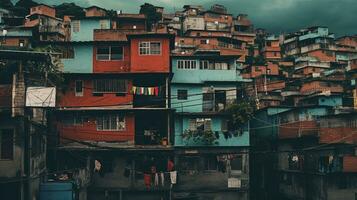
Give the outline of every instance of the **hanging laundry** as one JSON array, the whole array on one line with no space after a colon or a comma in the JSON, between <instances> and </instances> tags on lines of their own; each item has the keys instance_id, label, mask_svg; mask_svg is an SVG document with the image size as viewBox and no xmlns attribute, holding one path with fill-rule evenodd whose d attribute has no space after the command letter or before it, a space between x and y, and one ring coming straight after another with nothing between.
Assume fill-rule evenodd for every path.
<instances>
[{"instance_id":1,"label":"hanging laundry","mask_svg":"<svg viewBox=\"0 0 357 200\"><path fill-rule=\"evenodd\" d=\"M156 87L154 89L154 94L155 96L159 96L159 89L160 88Z\"/></svg>"},{"instance_id":2,"label":"hanging laundry","mask_svg":"<svg viewBox=\"0 0 357 200\"><path fill-rule=\"evenodd\" d=\"M149 174L144 174L144 183L146 187L147 190L150 190L151 184L151 175Z\"/></svg>"},{"instance_id":3,"label":"hanging laundry","mask_svg":"<svg viewBox=\"0 0 357 200\"><path fill-rule=\"evenodd\" d=\"M164 187L164 174L162 171L160 174L161 184L161 186Z\"/></svg>"},{"instance_id":4,"label":"hanging laundry","mask_svg":"<svg viewBox=\"0 0 357 200\"><path fill-rule=\"evenodd\" d=\"M170 160L172 159L169 159L167 165L167 171L169 171L169 172L174 170L174 165L173 161Z\"/></svg>"},{"instance_id":5,"label":"hanging laundry","mask_svg":"<svg viewBox=\"0 0 357 200\"><path fill-rule=\"evenodd\" d=\"M171 171L170 174L171 184L176 184L177 175L177 171Z\"/></svg>"},{"instance_id":6,"label":"hanging laundry","mask_svg":"<svg viewBox=\"0 0 357 200\"><path fill-rule=\"evenodd\" d=\"M99 172L100 171L102 167L101 163L97 160L95 160L94 172Z\"/></svg>"},{"instance_id":7,"label":"hanging laundry","mask_svg":"<svg viewBox=\"0 0 357 200\"><path fill-rule=\"evenodd\" d=\"M154 180L154 185L157 187L159 184L159 177L158 173L155 173Z\"/></svg>"},{"instance_id":8,"label":"hanging laundry","mask_svg":"<svg viewBox=\"0 0 357 200\"><path fill-rule=\"evenodd\" d=\"M136 92L137 87L135 86L133 86L131 92L131 94L135 94Z\"/></svg>"}]
</instances>

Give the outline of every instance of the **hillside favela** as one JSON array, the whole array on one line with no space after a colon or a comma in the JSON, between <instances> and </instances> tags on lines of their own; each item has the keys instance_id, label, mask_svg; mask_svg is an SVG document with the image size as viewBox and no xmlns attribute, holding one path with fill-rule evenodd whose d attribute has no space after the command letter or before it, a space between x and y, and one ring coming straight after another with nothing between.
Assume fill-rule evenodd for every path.
<instances>
[{"instance_id":1,"label":"hillside favela","mask_svg":"<svg viewBox=\"0 0 357 200\"><path fill-rule=\"evenodd\" d=\"M258 12L244 13L231 13L232 5L224 2L192 1L193 5L170 1L154 2L132 1L139 5L131 10L69 2L19 0L21 1L0 0L0 200L357 200L357 34L343 33L311 18L310 22L288 31L283 28L289 24L280 23L281 31L271 31L263 24L255 25L254 20ZM237 10L243 6L236 3ZM338 24L340 19L329 24ZM119 4L120 0L111 5Z\"/></svg>"}]
</instances>

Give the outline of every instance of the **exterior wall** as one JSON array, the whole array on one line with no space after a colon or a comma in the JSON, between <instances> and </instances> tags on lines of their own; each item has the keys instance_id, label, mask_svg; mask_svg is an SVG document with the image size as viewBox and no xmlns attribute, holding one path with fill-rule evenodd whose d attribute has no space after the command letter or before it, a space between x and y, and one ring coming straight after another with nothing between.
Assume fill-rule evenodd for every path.
<instances>
[{"instance_id":1,"label":"exterior wall","mask_svg":"<svg viewBox=\"0 0 357 200\"><path fill-rule=\"evenodd\" d=\"M113 60L107 61L105 61L97 60L97 47L98 46L94 47L93 54L93 72L96 73L112 73L125 72L129 72L130 70L130 47L126 45L124 46L123 47L123 60L119 60L111 61Z\"/></svg>"},{"instance_id":2,"label":"exterior wall","mask_svg":"<svg viewBox=\"0 0 357 200\"><path fill-rule=\"evenodd\" d=\"M79 43L77 44L73 44L74 52L74 58L72 59L62 59L62 62L64 66L64 72L67 73L92 73L93 71L93 46L90 44L83 44Z\"/></svg>"},{"instance_id":3,"label":"exterior wall","mask_svg":"<svg viewBox=\"0 0 357 200\"><path fill-rule=\"evenodd\" d=\"M334 52L333 51L321 50L315 50L317 51L308 52L307 55L309 56L318 58L320 61L324 61L333 62L336 60L336 56ZM328 55L327 52L330 52Z\"/></svg>"},{"instance_id":4,"label":"exterior wall","mask_svg":"<svg viewBox=\"0 0 357 200\"><path fill-rule=\"evenodd\" d=\"M329 87L328 84L326 81L321 81L315 80L317 81L313 81L305 83L301 86L300 92L303 94L305 94L315 92L321 92L328 91L337 93L341 93L344 91L342 86L341 85L341 84L334 82L329 83L330 85ZM326 87L325 85L326 83Z\"/></svg>"},{"instance_id":5,"label":"exterior wall","mask_svg":"<svg viewBox=\"0 0 357 200\"><path fill-rule=\"evenodd\" d=\"M20 40L23 40L24 44L23 48L24 47L25 48L30 46L30 42L28 37L8 37L5 39L5 43L2 41L1 44L2 46L9 47L20 47ZM0 38L0 40L2 40L4 39Z\"/></svg>"},{"instance_id":6,"label":"exterior wall","mask_svg":"<svg viewBox=\"0 0 357 200\"><path fill-rule=\"evenodd\" d=\"M46 6L47 5L41 5L33 7L30 10L30 15L37 14L44 15L52 17L57 17L55 16L56 14L56 10L54 8Z\"/></svg>"},{"instance_id":7,"label":"exterior wall","mask_svg":"<svg viewBox=\"0 0 357 200\"><path fill-rule=\"evenodd\" d=\"M106 12L105 10L94 7L91 8L87 9L86 8L85 15L87 17L95 17L106 16Z\"/></svg>"},{"instance_id":8,"label":"exterior wall","mask_svg":"<svg viewBox=\"0 0 357 200\"><path fill-rule=\"evenodd\" d=\"M133 101L133 95L128 92L123 96L118 96L112 93L106 93L101 96L94 96L92 90L93 92L93 84L92 79L78 77L78 78L74 80L70 80L68 85L68 89L61 97L58 105L62 107L79 107L83 106L84 107L88 106L99 107L104 105L108 106L112 105L131 104ZM83 92L83 96L75 96L75 80L81 80L82 80L84 85ZM127 91L129 91L132 87L132 83L129 79Z\"/></svg>"},{"instance_id":9,"label":"exterior wall","mask_svg":"<svg viewBox=\"0 0 357 200\"><path fill-rule=\"evenodd\" d=\"M102 20L106 21L108 29L110 28L110 20L105 18L101 19L85 18L87 19L80 19L80 27L79 32L73 32L73 24L71 27L71 41L76 41L80 42L87 41L93 41L94 39L94 29L101 29L100 25L100 21ZM72 24L75 19L73 19L72 22Z\"/></svg>"},{"instance_id":10,"label":"exterior wall","mask_svg":"<svg viewBox=\"0 0 357 200\"><path fill-rule=\"evenodd\" d=\"M226 146L249 146L249 132L245 130L241 135L237 136L233 136L230 138L225 138L224 134L222 132L222 122L225 118L224 117L216 116L209 117L207 116L202 116L204 118L211 118L212 120L212 131L215 132L219 132L219 137L217 141L216 139L217 144L215 144L209 145L197 142L184 140L182 137L182 133L186 130L189 129L189 119L193 118L197 117L196 116L187 116L179 117L181 116L176 116L175 123L175 146L212 146L210 147L219 146L223 147ZM197 116L199 118L201 117Z\"/></svg>"},{"instance_id":11,"label":"exterior wall","mask_svg":"<svg viewBox=\"0 0 357 200\"><path fill-rule=\"evenodd\" d=\"M126 124L125 130L121 131L101 131L97 130L96 125L96 117L100 116L100 114L96 114L87 116L89 115L83 116L89 119L81 125L66 125L60 122L58 123L58 127L59 133L61 137L62 143L68 142L68 139L83 141L94 141L101 142L99 141L112 142L127 142L127 144L133 144L135 135L135 117L131 114L125 114L125 126ZM115 113L121 113L120 111ZM110 112L113 113L115 112Z\"/></svg>"},{"instance_id":12,"label":"exterior wall","mask_svg":"<svg viewBox=\"0 0 357 200\"><path fill-rule=\"evenodd\" d=\"M186 32L188 30L205 30L205 23L203 17L197 16L189 16L191 17L186 17L183 22L183 31Z\"/></svg>"},{"instance_id":13,"label":"exterior wall","mask_svg":"<svg viewBox=\"0 0 357 200\"><path fill-rule=\"evenodd\" d=\"M131 41L130 54L131 72L135 73L136 72L140 73L145 72L155 73L159 72L163 72L165 73L170 72L170 43L169 39L157 38L132 38ZM161 42L161 55L139 55L139 43L144 41L157 41Z\"/></svg>"},{"instance_id":14,"label":"exterior wall","mask_svg":"<svg viewBox=\"0 0 357 200\"><path fill-rule=\"evenodd\" d=\"M242 78L238 73L236 69L234 59L232 59L229 63L230 67L231 66L229 70L206 70L208 69L203 70L199 69L199 59L195 58L185 57L179 58L181 57L176 57L172 59L172 72L175 74L172 80L172 83L189 83L193 84L198 83L202 83L206 81L238 81L242 80ZM178 69L177 62L177 60L195 60L196 62L196 69Z\"/></svg>"}]
</instances>

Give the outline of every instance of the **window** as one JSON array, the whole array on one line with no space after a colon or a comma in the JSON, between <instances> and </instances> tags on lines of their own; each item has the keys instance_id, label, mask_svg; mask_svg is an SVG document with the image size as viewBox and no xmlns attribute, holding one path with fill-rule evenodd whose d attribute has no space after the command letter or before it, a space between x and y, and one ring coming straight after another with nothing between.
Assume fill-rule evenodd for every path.
<instances>
[{"instance_id":1,"label":"window","mask_svg":"<svg viewBox=\"0 0 357 200\"><path fill-rule=\"evenodd\" d=\"M243 161L242 155L237 155L237 156L233 158L230 162L232 172L233 171L242 171L243 162L242 159Z\"/></svg>"},{"instance_id":2,"label":"window","mask_svg":"<svg viewBox=\"0 0 357 200\"><path fill-rule=\"evenodd\" d=\"M72 23L72 28L73 32L79 32L80 30L80 21L78 20L73 20Z\"/></svg>"},{"instance_id":3,"label":"window","mask_svg":"<svg viewBox=\"0 0 357 200\"><path fill-rule=\"evenodd\" d=\"M0 159L12 160L13 158L14 150L13 145L14 147L14 131L11 129L4 129L0 130Z\"/></svg>"},{"instance_id":4,"label":"window","mask_svg":"<svg viewBox=\"0 0 357 200\"><path fill-rule=\"evenodd\" d=\"M120 131L125 130L125 120L124 116L116 115L103 115L105 116L98 117L96 122L97 130L106 131Z\"/></svg>"},{"instance_id":5,"label":"window","mask_svg":"<svg viewBox=\"0 0 357 200\"><path fill-rule=\"evenodd\" d=\"M19 41L19 47L24 47L25 43L25 40L21 39Z\"/></svg>"},{"instance_id":6,"label":"window","mask_svg":"<svg viewBox=\"0 0 357 200\"><path fill-rule=\"evenodd\" d=\"M202 69L208 69L209 67L209 61L205 60L201 60L200 63L200 64L199 68Z\"/></svg>"},{"instance_id":7,"label":"window","mask_svg":"<svg viewBox=\"0 0 357 200\"><path fill-rule=\"evenodd\" d=\"M206 40L200 40L200 43L203 44L209 44L209 40L208 39Z\"/></svg>"},{"instance_id":8,"label":"window","mask_svg":"<svg viewBox=\"0 0 357 200\"><path fill-rule=\"evenodd\" d=\"M177 99L180 100L187 100L187 90L177 90Z\"/></svg>"},{"instance_id":9,"label":"window","mask_svg":"<svg viewBox=\"0 0 357 200\"><path fill-rule=\"evenodd\" d=\"M110 79L99 79L97 80L93 80L93 93L126 93L127 91L127 82L126 80Z\"/></svg>"},{"instance_id":10,"label":"window","mask_svg":"<svg viewBox=\"0 0 357 200\"><path fill-rule=\"evenodd\" d=\"M97 60L122 60L123 58L123 47L115 46L109 46L107 47L97 47Z\"/></svg>"},{"instance_id":11,"label":"window","mask_svg":"<svg viewBox=\"0 0 357 200\"><path fill-rule=\"evenodd\" d=\"M218 167L217 157L213 155L209 155L205 157L204 160L204 169L210 171L215 171L219 168Z\"/></svg>"},{"instance_id":12,"label":"window","mask_svg":"<svg viewBox=\"0 0 357 200\"><path fill-rule=\"evenodd\" d=\"M73 46L69 45L64 46L58 47L58 49L60 52L61 53L60 58L65 59L73 59L74 57L74 50Z\"/></svg>"},{"instance_id":13,"label":"window","mask_svg":"<svg viewBox=\"0 0 357 200\"><path fill-rule=\"evenodd\" d=\"M108 29L108 21L106 20L101 20L99 21L100 25L100 29Z\"/></svg>"},{"instance_id":14,"label":"window","mask_svg":"<svg viewBox=\"0 0 357 200\"><path fill-rule=\"evenodd\" d=\"M68 115L66 116L63 121L64 125L69 126L82 126L85 120L84 118L85 118L85 117L77 113L70 115ZM86 119L88 122L88 118L86 118Z\"/></svg>"},{"instance_id":15,"label":"window","mask_svg":"<svg viewBox=\"0 0 357 200\"><path fill-rule=\"evenodd\" d=\"M75 96L83 96L83 81L81 80L76 80L75 83Z\"/></svg>"},{"instance_id":16,"label":"window","mask_svg":"<svg viewBox=\"0 0 357 200\"><path fill-rule=\"evenodd\" d=\"M191 119L189 122L189 129L192 130L209 131L211 131L211 119L209 118L197 118L195 119Z\"/></svg>"},{"instance_id":17,"label":"window","mask_svg":"<svg viewBox=\"0 0 357 200\"><path fill-rule=\"evenodd\" d=\"M196 69L196 61L194 60L178 60L177 63L178 69Z\"/></svg>"},{"instance_id":18,"label":"window","mask_svg":"<svg viewBox=\"0 0 357 200\"><path fill-rule=\"evenodd\" d=\"M161 43L159 42L140 42L139 47L139 54L142 55L157 55L161 54Z\"/></svg>"}]
</instances>

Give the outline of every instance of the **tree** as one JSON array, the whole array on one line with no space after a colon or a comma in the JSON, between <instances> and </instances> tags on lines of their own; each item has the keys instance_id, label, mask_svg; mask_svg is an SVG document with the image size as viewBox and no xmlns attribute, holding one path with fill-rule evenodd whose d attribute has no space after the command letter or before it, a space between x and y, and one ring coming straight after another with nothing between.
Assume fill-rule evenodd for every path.
<instances>
[{"instance_id":1,"label":"tree","mask_svg":"<svg viewBox=\"0 0 357 200\"><path fill-rule=\"evenodd\" d=\"M31 0L19 0L12 9L15 14L15 15L19 16L24 17L29 14L30 8L38 5L39 4Z\"/></svg>"},{"instance_id":2,"label":"tree","mask_svg":"<svg viewBox=\"0 0 357 200\"><path fill-rule=\"evenodd\" d=\"M63 18L63 16L68 15L68 16L81 17L85 16L85 13L82 7L79 6L74 3L62 3L62 4L55 6L56 12L56 16L60 18Z\"/></svg>"},{"instance_id":3,"label":"tree","mask_svg":"<svg viewBox=\"0 0 357 200\"><path fill-rule=\"evenodd\" d=\"M140 6L140 14L144 14L146 16L147 20L147 30L151 31L153 25L157 23L157 22L161 20L162 16L162 14L157 12L156 9L157 8L153 5L148 3L146 3Z\"/></svg>"},{"instance_id":4,"label":"tree","mask_svg":"<svg viewBox=\"0 0 357 200\"><path fill-rule=\"evenodd\" d=\"M237 130L242 129L243 126L251 119L253 115L255 110L255 106L254 102L248 101L241 101L241 102L233 104L227 108L224 112L229 115L229 123L231 127L230 128L234 130Z\"/></svg>"},{"instance_id":5,"label":"tree","mask_svg":"<svg viewBox=\"0 0 357 200\"><path fill-rule=\"evenodd\" d=\"M11 0L0 0L0 8L7 9L7 10L11 10L13 8L13 4L12 4Z\"/></svg>"}]
</instances>

